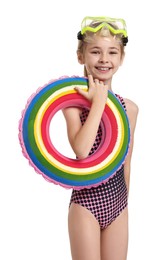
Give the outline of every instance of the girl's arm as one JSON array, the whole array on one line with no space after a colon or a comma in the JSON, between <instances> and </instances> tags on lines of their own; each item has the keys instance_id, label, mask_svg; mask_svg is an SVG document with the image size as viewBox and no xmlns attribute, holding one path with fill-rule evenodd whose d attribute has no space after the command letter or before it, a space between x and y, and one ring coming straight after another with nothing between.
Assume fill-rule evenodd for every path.
<instances>
[{"instance_id":1,"label":"girl's arm","mask_svg":"<svg viewBox=\"0 0 157 260\"><path fill-rule=\"evenodd\" d=\"M95 140L98 129L105 106L107 98L108 92L108 87L103 84L103 82L99 82L98 80L93 80L92 76L89 76L89 88L88 92L86 92L78 88L76 88L77 92L79 93L86 98L91 102L91 106L90 111L86 120L83 126L82 125L80 121L80 110L77 108L65 108L63 111L66 121L69 141L76 155L79 159L82 159L87 157L92 147Z\"/></svg>"},{"instance_id":2,"label":"girl's arm","mask_svg":"<svg viewBox=\"0 0 157 260\"><path fill-rule=\"evenodd\" d=\"M138 108L136 104L130 100L129 99L125 99L126 106L127 110L127 113L130 125L130 134L131 136L130 145L127 157L126 158L124 166L125 179L128 191L129 192L130 175L131 167L131 160L133 149L134 139L134 135L136 124L138 112Z\"/></svg>"}]
</instances>

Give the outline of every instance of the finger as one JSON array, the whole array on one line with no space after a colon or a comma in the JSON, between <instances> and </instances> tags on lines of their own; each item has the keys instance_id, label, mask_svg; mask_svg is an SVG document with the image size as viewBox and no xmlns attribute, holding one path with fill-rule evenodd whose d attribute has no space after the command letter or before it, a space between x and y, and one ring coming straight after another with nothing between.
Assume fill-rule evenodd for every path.
<instances>
[{"instance_id":1,"label":"finger","mask_svg":"<svg viewBox=\"0 0 157 260\"><path fill-rule=\"evenodd\" d=\"M98 79L96 79L94 80L95 84L99 84L100 83Z\"/></svg>"},{"instance_id":2,"label":"finger","mask_svg":"<svg viewBox=\"0 0 157 260\"><path fill-rule=\"evenodd\" d=\"M94 84L94 80L92 75L88 75L89 85L93 85Z\"/></svg>"},{"instance_id":3,"label":"finger","mask_svg":"<svg viewBox=\"0 0 157 260\"><path fill-rule=\"evenodd\" d=\"M78 93L85 97L86 98L87 98L88 92L78 87L75 87L75 89L77 92Z\"/></svg>"},{"instance_id":4,"label":"finger","mask_svg":"<svg viewBox=\"0 0 157 260\"><path fill-rule=\"evenodd\" d=\"M103 81L99 81L99 85L100 84L105 86Z\"/></svg>"}]
</instances>

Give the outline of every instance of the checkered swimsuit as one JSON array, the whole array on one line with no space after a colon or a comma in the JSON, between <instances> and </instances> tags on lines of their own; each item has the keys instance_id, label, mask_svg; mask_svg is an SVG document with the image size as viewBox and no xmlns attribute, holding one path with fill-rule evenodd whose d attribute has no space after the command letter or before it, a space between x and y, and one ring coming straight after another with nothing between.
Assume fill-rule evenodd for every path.
<instances>
[{"instance_id":1,"label":"checkered swimsuit","mask_svg":"<svg viewBox=\"0 0 157 260\"><path fill-rule=\"evenodd\" d=\"M106 182L101 184L97 187L93 187L89 189L75 190L72 191L72 197L71 195L70 206L72 202L80 205L86 208L94 215L97 220L99 224L101 229L105 228L113 222L120 214L127 205L128 202L127 189L124 177L124 165L122 165L120 169ZM98 147L100 143L101 139L102 131L100 125L98 131L95 142L91 150L89 155L93 153ZM87 117L89 112L87 109L83 109L81 116L81 121L83 125ZM117 95L125 110L126 110L125 104L122 98Z\"/></svg>"}]
</instances>

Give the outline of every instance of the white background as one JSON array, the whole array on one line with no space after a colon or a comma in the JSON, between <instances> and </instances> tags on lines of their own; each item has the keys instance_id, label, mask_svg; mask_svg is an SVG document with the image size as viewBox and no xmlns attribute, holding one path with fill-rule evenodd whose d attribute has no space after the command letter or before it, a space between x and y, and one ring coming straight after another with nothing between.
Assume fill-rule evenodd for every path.
<instances>
[{"instance_id":1,"label":"white background","mask_svg":"<svg viewBox=\"0 0 157 260\"><path fill-rule=\"evenodd\" d=\"M0 2L0 126L1 169L0 176L0 259L5 260L15 259L20 260L53 260L71 260L67 226L67 218L68 208L71 191L47 182L34 171L22 154L18 138L18 123L28 98L41 86L52 80L64 75L83 75L83 67L77 63L76 54L77 41L76 35L80 28L80 23L84 16L102 16L121 17L126 20L128 29L129 41L126 51L126 57L123 65L117 73L113 81L113 87L114 91L135 101L140 109L135 137L135 144L132 162L131 182L129 200L130 218L129 216L130 230L128 260L140 260L157 259L156 243L157 223L157 216L156 203L157 193L156 184L157 180L156 153L157 142L156 133L156 77L157 73L156 64L157 57L156 16L155 1L120 0L106 1L80 1L18 0L6 0ZM55 121L61 131L58 138L61 142L61 146L66 148L67 152L71 151L65 142L64 121L59 116Z\"/></svg>"}]
</instances>

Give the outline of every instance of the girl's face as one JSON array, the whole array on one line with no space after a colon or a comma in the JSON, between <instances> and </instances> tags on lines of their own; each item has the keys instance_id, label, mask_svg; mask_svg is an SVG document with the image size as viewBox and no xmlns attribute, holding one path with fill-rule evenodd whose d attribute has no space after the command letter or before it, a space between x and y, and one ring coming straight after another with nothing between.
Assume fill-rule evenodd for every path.
<instances>
[{"instance_id":1,"label":"girl's face","mask_svg":"<svg viewBox=\"0 0 157 260\"><path fill-rule=\"evenodd\" d=\"M93 75L93 78L106 82L106 84L110 84L112 79L112 77L122 63L124 54L123 56L121 52L121 47L117 40L114 37L110 36L111 37L94 36L92 42L86 44L83 54L78 54L78 58L79 62L85 66L87 71L87 74L89 74Z\"/></svg>"}]
</instances>

